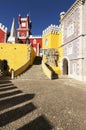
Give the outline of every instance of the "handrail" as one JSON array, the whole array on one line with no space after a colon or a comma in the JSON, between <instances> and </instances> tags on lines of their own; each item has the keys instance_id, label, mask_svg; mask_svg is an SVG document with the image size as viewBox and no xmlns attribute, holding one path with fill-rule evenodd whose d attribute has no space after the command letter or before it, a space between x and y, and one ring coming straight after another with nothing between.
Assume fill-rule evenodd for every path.
<instances>
[{"instance_id":1,"label":"handrail","mask_svg":"<svg viewBox=\"0 0 86 130\"><path fill-rule=\"evenodd\" d=\"M11 79L15 79L13 78L15 77L22 73L23 72L31 65L30 60L28 60L28 61L18 68L16 70L12 69L11 70Z\"/></svg>"}]
</instances>

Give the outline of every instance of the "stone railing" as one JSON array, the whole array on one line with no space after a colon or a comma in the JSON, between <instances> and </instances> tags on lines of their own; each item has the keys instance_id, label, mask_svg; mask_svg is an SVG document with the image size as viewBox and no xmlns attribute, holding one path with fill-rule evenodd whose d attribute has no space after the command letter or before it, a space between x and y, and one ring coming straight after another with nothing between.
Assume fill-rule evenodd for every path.
<instances>
[{"instance_id":1,"label":"stone railing","mask_svg":"<svg viewBox=\"0 0 86 130\"><path fill-rule=\"evenodd\" d=\"M52 79L52 72L42 60L42 68L46 76L50 79Z\"/></svg>"},{"instance_id":2,"label":"stone railing","mask_svg":"<svg viewBox=\"0 0 86 130\"><path fill-rule=\"evenodd\" d=\"M57 75L50 66L44 63L43 59L42 61L42 68L45 74L50 80L55 79L59 78L58 77L58 73Z\"/></svg>"},{"instance_id":3,"label":"stone railing","mask_svg":"<svg viewBox=\"0 0 86 130\"><path fill-rule=\"evenodd\" d=\"M33 48L31 46L29 58L26 63L25 63L15 70L12 68L11 69L11 79L13 79L22 73L31 65L32 65L36 56Z\"/></svg>"},{"instance_id":4,"label":"stone railing","mask_svg":"<svg viewBox=\"0 0 86 130\"><path fill-rule=\"evenodd\" d=\"M13 69L11 69L11 79L13 79L25 71L31 64L30 60L28 61L24 64L15 70Z\"/></svg>"}]
</instances>

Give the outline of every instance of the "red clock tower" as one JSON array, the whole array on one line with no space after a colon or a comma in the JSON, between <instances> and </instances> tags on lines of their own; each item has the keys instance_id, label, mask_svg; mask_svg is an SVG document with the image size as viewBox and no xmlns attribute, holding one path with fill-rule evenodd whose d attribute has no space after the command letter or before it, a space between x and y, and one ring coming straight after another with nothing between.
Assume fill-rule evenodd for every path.
<instances>
[{"instance_id":1,"label":"red clock tower","mask_svg":"<svg viewBox=\"0 0 86 130\"><path fill-rule=\"evenodd\" d=\"M26 18L21 18L21 15L19 15L18 18L19 28L17 30L17 36L20 43L29 43L29 37L31 33L32 23L28 14Z\"/></svg>"}]
</instances>

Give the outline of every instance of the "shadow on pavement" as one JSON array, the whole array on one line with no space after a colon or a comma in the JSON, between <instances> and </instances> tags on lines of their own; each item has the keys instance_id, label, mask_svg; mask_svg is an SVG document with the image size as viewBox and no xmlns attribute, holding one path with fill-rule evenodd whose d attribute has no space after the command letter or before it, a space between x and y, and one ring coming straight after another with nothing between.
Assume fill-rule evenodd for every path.
<instances>
[{"instance_id":1,"label":"shadow on pavement","mask_svg":"<svg viewBox=\"0 0 86 130\"><path fill-rule=\"evenodd\" d=\"M36 109L35 105L31 102L28 103L26 102L34 98L35 94L24 94L21 90L17 89L19 88L13 85L11 81L0 81L0 111L3 111L5 108L7 112L2 113L0 112L1 113L0 116L0 127L2 127L22 117L34 110ZM13 110L9 110L10 107ZM16 108L13 107L16 106Z\"/></svg>"},{"instance_id":2,"label":"shadow on pavement","mask_svg":"<svg viewBox=\"0 0 86 130\"><path fill-rule=\"evenodd\" d=\"M13 89L17 89L17 87L15 86L11 86L9 87L0 89L0 92L5 91L12 90Z\"/></svg>"},{"instance_id":3,"label":"shadow on pavement","mask_svg":"<svg viewBox=\"0 0 86 130\"><path fill-rule=\"evenodd\" d=\"M33 99L35 95L33 94L23 94L25 95L21 95L13 97L9 99L1 100L0 103L0 110L2 110L12 107L16 105L20 105L19 104L27 101L32 99L32 97Z\"/></svg>"},{"instance_id":4,"label":"shadow on pavement","mask_svg":"<svg viewBox=\"0 0 86 130\"><path fill-rule=\"evenodd\" d=\"M0 84L7 84L12 83L10 80L0 80Z\"/></svg>"},{"instance_id":5,"label":"shadow on pavement","mask_svg":"<svg viewBox=\"0 0 86 130\"><path fill-rule=\"evenodd\" d=\"M21 90L17 90L15 91L6 93L0 94L0 98L3 98L16 95L22 93L22 91Z\"/></svg>"},{"instance_id":6,"label":"shadow on pavement","mask_svg":"<svg viewBox=\"0 0 86 130\"><path fill-rule=\"evenodd\" d=\"M53 127L46 117L43 115L40 116L36 118L36 119L29 123L18 129L16 130L52 130Z\"/></svg>"},{"instance_id":7,"label":"shadow on pavement","mask_svg":"<svg viewBox=\"0 0 86 130\"><path fill-rule=\"evenodd\" d=\"M36 109L36 107L31 103L24 105L21 107L19 107L13 110L11 110L7 112L0 115L0 127L1 127L16 120L24 116L32 111Z\"/></svg>"},{"instance_id":8,"label":"shadow on pavement","mask_svg":"<svg viewBox=\"0 0 86 130\"><path fill-rule=\"evenodd\" d=\"M4 88L5 87L15 85L11 83L9 84L4 84L2 85L1 83L0 88Z\"/></svg>"},{"instance_id":9,"label":"shadow on pavement","mask_svg":"<svg viewBox=\"0 0 86 130\"><path fill-rule=\"evenodd\" d=\"M0 111L2 111L3 113L0 112L0 127L2 127L11 123L17 120L22 118L23 117L36 109L38 108L32 103L32 102L31 100L28 104L27 100L28 101L34 98L35 94L31 93L33 94L24 94L23 91L19 90L18 87L14 86L11 81L0 81ZM18 129L19 130L51 130L53 127L47 118L43 115L42 115L38 117L32 121L27 124L25 124ZM6 109L6 111L3 112L3 110ZM11 110L8 109L12 108L11 109ZM23 121L22 124L24 123ZM11 96L13 97L10 97ZM17 107L14 107L15 106Z\"/></svg>"}]
</instances>

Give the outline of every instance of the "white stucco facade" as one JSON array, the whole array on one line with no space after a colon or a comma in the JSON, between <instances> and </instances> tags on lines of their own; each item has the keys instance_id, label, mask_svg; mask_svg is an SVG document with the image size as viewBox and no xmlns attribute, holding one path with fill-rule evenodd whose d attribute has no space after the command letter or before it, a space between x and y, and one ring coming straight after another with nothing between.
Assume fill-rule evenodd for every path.
<instances>
[{"instance_id":1,"label":"white stucco facade","mask_svg":"<svg viewBox=\"0 0 86 130\"><path fill-rule=\"evenodd\" d=\"M66 56L66 60L68 61L68 76L70 76L78 80L85 81L86 81L86 66L85 68L86 64L86 1L84 0L76 0L74 4L71 7L66 13L62 14L62 17L60 17L61 19L60 18L62 33L62 42L63 54L62 65L63 63L63 62ZM62 72L65 69L63 65L62 67Z\"/></svg>"}]
</instances>

